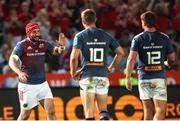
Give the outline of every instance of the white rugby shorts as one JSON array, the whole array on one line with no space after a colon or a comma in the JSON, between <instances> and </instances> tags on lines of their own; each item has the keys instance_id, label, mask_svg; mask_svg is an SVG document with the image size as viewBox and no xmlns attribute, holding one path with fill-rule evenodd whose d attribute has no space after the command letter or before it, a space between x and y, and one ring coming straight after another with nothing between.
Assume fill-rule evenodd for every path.
<instances>
[{"instance_id":1,"label":"white rugby shorts","mask_svg":"<svg viewBox=\"0 0 180 121\"><path fill-rule=\"evenodd\" d=\"M35 85L26 84L19 82L18 87L19 100L21 108L27 110L31 109L38 105L40 100L46 99L53 98L53 96L50 88L46 80L44 83Z\"/></svg>"},{"instance_id":2,"label":"white rugby shorts","mask_svg":"<svg viewBox=\"0 0 180 121\"><path fill-rule=\"evenodd\" d=\"M94 93L102 95L108 94L109 86L110 85L109 80L107 77L89 77L84 79L83 79L79 81L79 83L81 90L88 92Z\"/></svg>"},{"instance_id":3,"label":"white rugby shorts","mask_svg":"<svg viewBox=\"0 0 180 121\"><path fill-rule=\"evenodd\" d=\"M140 98L141 100L154 99L163 100L167 100L167 89L166 80L164 79L146 79L144 80L139 80L138 85Z\"/></svg>"}]
</instances>

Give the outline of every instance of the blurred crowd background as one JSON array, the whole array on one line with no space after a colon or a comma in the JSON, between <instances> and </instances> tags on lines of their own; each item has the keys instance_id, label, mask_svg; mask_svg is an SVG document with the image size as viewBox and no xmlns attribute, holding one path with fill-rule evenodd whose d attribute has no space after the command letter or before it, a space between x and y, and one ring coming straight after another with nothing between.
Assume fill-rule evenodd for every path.
<instances>
[{"instance_id":1,"label":"blurred crowd background","mask_svg":"<svg viewBox=\"0 0 180 121\"><path fill-rule=\"evenodd\" d=\"M70 53L72 48L73 38L75 34L83 29L81 22L80 15L81 11L87 8L93 8L97 13L97 26L103 29L113 36L120 44L124 48L126 55L122 60L121 64L116 68L114 70L115 72L124 71L132 38L135 35L142 32L140 17L142 13L148 10L151 10L155 12L157 16L157 26L158 30L167 34L168 34L174 47L177 54L177 60L175 65L170 69L176 70L180 70L180 6L180 0L0 0L0 73L3 74L13 73L10 69L8 65L8 60L12 50L18 41L20 41L25 38L25 26L29 21L33 20L37 21L40 26L42 38L49 41L53 43L57 40L60 32L65 33L66 37L66 52L61 56L56 56L48 55L46 59L46 72L57 73L65 73L69 72L69 59ZM109 64L112 60L113 54L110 51L108 58Z\"/></svg>"}]
</instances>

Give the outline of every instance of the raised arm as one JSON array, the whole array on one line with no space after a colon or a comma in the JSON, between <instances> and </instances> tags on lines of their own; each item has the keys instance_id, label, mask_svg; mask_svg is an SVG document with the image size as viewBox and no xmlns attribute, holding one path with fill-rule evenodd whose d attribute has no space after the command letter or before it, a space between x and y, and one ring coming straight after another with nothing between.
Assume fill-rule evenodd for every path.
<instances>
[{"instance_id":1,"label":"raised arm","mask_svg":"<svg viewBox=\"0 0 180 121\"><path fill-rule=\"evenodd\" d=\"M66 42L65 38L66 39L64 34L62 33L60 33L59 36L58 40L57 41L57 42L59 46L58 47L54 47L53 50L53 55L57 55L62 54L65 50L65 40Z\"/></svg>"}]
</instances>

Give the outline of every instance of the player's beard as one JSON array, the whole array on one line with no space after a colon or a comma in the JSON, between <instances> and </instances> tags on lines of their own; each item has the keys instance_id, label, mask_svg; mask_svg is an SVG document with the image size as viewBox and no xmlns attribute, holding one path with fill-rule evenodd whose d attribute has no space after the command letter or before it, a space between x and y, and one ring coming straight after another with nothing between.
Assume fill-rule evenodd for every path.
<instances>
[{"instance_id":1,"label":"player's beard","mask_svg":"<svg viewBox=\"0 0 180 121\"><path fill-rule=\"evenodd\" d=\"M40 38L40 36L30 36L30 40L33 42L38 42Z\"/></svg>"}]
</instances>

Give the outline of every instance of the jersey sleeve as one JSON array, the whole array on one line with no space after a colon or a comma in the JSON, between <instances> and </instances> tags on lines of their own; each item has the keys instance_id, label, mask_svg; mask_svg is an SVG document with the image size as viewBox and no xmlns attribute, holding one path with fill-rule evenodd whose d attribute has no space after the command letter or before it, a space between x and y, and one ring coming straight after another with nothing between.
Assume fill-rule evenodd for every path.
<instances>
[{"instance_id":1,"label":"jersey sleeve","mask_svg":"<svg viewBox=\"0 0 180 121\"><path fill-rule=\"evenodd\" d=\"M131 47L130 50L134 51L138 51L138 42L134 37L131 43Z\"/></svg>"},{"instance_id":2,"label":"jersey sleeve","mask_svg":"<svg viewBox=\"0 0 180 121\"><path fill-rule=\"evenodd\" d=\"M47 46L47 50L49 53L53 51L53 49L55 46L51 43L47 41L46 42Z\"/></svg>"},{"instance_id":3,"label":"jersey sleeve","mask_svg":"<svg viewBox=\"0 0 180 121\"><path fill-rule=\"evenodd\" d=\"M117 47L119 47L120 46L117 40L116 40L111 37L110 38L110 43L109 48L110 46L111 50L115 51Z\"/></svg>"},{"instance_id":4,"label":"jersey sleeve","mask_svg":"<svg viewBox=\"0 0 180 121\"><path fill-rule=\"evenodd\" d=\"M21 42L17 43L12 52L11 55L16 55L20 58L22 56L23 48L23 44L24 43Z\"/></svg>"},{"instance_id":5,"label":"jersey sleeve","mask_svg":"<svg viewBox=\"0 0 180 121\"><path fill-rule=\"evenodd\" d=\"M76 48L81 49L82 47L82 43L79 37L76 35L74 38L73 43L73 47Z\"/></svg>"},{"instance_id":6,"label":"jersey sleeve","mask_svg":"<svg viewBox=\"0 0 180 121\"><path fill-rule=\"evenodd\" d=\"M174 50L174 49L171 43L169 38L168 37L167 42L166 53L167 55L175 51Z\"/></svg>"}]
</instances>

